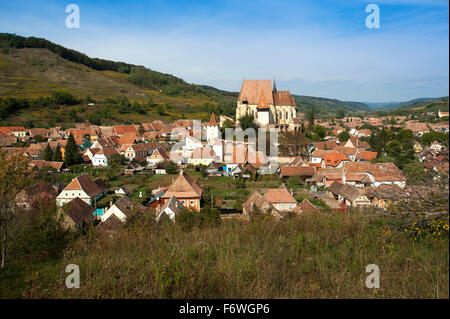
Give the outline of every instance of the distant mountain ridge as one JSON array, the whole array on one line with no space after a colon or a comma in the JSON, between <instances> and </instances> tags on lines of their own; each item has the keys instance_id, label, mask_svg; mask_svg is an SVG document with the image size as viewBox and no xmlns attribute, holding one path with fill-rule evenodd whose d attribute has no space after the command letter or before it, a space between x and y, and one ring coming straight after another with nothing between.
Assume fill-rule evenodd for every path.
<instances>
[{"instance_id":1,"label":"distant mountain ridge","mask_svg":"<svg viewBox=\"0 0 450 319\"><path fill-rule=\"evenodd\" d=\"M370 112L374 110L368 105L364 103L359 102L347 101L342 101L337 99L333 99L318 97L307 96L292 94L296 102L300 112L306 112L314 108L314 111L319 114L326 114L333 113L340 109L351 112Z\"/></svg>"},{"instance_id":2,"label":"distant mountain ridge","mask_svg":"<svg viewBox=\"0 0 450 319\"><path fill-rule=\"evenodd\" d=\"M407 101L401 102L387 102L383 103L371 102L363 102L368 105L372 108L376 110L393 110L401 108L410 108L421 107L427 104L432 101L440 100L443 98L448 98L448 96L445 96L441 97L433 98L429 97L423 98L418 98Z\"/></svg>"}]
</instances>

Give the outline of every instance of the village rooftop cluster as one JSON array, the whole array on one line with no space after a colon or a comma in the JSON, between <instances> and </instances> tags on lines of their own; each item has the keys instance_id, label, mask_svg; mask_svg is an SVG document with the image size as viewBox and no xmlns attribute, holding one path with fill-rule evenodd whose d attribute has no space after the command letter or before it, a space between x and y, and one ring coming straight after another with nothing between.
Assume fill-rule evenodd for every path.
<instances>
[{"instance_id":1,"label":"village rooftop cluster","mask_svg":"<svg viewBox=\"0 0 450 319\"><path fill-rule=\"evenodd\" d=\"M73 128L48 128L0 127L0 145L6 152L19 152L31 159L30 165L35 172L50 168L57 174L64 174L71 169L65 163L69 137L75 139L82 165L96 169L103 169L119 159L120 175L124 178L138 174L151 175L174 175L171 181L153 190L145 203L140 200L142 193L133 195L126 185L111 187L101 178L96 179L85 173L75 177L66 185L60 182L52 185L42 182L24 189L16 198L17 205L25 210L33 208L33 202L44 199L55 202L69 227L78 228L94 223L98 230L113 231L123 226L133 211L151 212L158 223L164 220L176 221L177 213L184 208L198 213L207 200L202 196L206 184L215 178L246 181L257 180L258 176L270 174L281 181L279 187L254 189L231 214L223 214L222 218L237 218L248 219L255 210L281 219L288 214L319 213L322 206L342 211L351 207L373 207L383 209L395 203L413 198L417 191L408 184L403 172L392 162L377 163L376 159L380 156L365 140L373 134L370 129L360 129L365 123L375 127L401 127L411 130L417 137L431 131L448 132L449 122L422 123L404 116L366 117L345 117L339 121L317 119L313 123L333 133L308 144L302 154L288 154L281 152L275 158L258 150L253 143L224 139L222 132L226 127L238 127L241 117L252 116L257 126L276 129L281 136L275 147L280 147L283 134L300 134L310 124L303 113L298 112L298 107L288 91L277 91L275 81L273 89L270 80L244 80L237 103L235 119L212 113L209 120L197 128L193 120L181 119L168 123L156 121L134 125L99 126L80 122ZM427 170L448 174L448 156L443 155L447 148L436 140L428 147L415 142L414 151ZM104 207L98 207L97 203L108 194L113 194L117 200ZM299 193L288 186L294 179L304 186L301 200L297 200ZM348 141L340 141L339 136L345 130L349 135ZM56 156L44 158L49 148ZM438 117L448 117L448 112L439 111ZM21 142L29 144L25 147L16 146Z\"/></svg>"}]
</instances>

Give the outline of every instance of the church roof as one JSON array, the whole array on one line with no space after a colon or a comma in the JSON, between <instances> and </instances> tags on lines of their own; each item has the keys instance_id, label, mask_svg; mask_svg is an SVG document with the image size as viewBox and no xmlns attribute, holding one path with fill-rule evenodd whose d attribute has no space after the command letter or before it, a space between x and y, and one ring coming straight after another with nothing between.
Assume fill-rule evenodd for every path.
<instances>
[{"instance_id":1,"label":"church roof","mask_svg":"<svg viewBox=\"0 0 450 319\"><path fill-rule=\"evenodd\" d=\"M261 91L263 92L266 100L267 105L273 104L272 87L271 80L244 80L242 84L241 90L238 99L239 103L243 103L245 99L250 105L257 105L260 99Z\"/></svg>"},{"instance_id":2,"label":"church roof","mask_svg":"<svg viewBox=\"0 0 450 319\"><path fill-rule=\"evenodd\" d=\"M291 96L289 91L276 91L278 92L274 92L274 101L276 106L286 106L293 105Z\"/></svg>"},{"instance_id":3,"label":"church roof","mask_svg":"<svg viewBox=\"0 0 450 319\"><path fill-rule=\"evenodd\" d=\"M267 104L265 96L263 90L261 90L260 98L257 106L258 109L269 109L269 105Z\"/></svg>"}]
</instances>

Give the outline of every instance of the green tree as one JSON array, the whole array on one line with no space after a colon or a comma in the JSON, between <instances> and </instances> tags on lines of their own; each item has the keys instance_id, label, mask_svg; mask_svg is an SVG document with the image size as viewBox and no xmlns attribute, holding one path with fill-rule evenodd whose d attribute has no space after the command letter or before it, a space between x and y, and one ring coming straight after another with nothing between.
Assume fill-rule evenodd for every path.
<instances>
[{"instance_id":1,"label":"green tree","mask_svg":"<svg viewBox=\"0 0 450 319\"><path fill-rule=\"evenodd\" d=\"M167 165L166 170L168 174L176 174L178 171L177 165L174 163L175 162L169 161Z\"/></svg>"},{"instance_id":2,"label":"green tree","mask_svg":"<svg viewBox=\"0 0 450 319\"><path fill-rule=\"evenodd\" d=\"M337 108L336 114L336 118L341 119L345 117L345 113L344 109L340 108L338 110Z\"/></svg>"},{"instance_id":3,"label":"green tree","mask_svg":"<svg viewBox=\"0 0 450 319\"><path fill-rule=\"evenodd\" d=\"M119 166L124 164L126 160L125 156L118 154L114 154L109 158L108 162L108 166L115 167L115 168Z\"/></svg>"},{"instance_id":4,"label":"green tree","mask_svg":"<svg viewBox=\"0 0 450 319\"><path fill-rule=\"evenodd\" d=\"M57 146L54 151L52 159L54 161L61 162L63 161L62 154L61 150L59 146Z\"/></svg>"},{"instance_id":5,"label":"green tree","mask_svg":"<svg viewBox=\"0 0 450 319\"><path fill-rule=\"evenodd\" d=\"M245 115L239 119L239 122L242 129L244 131L249 128L254 128L256 131L258 127L254 122L254 116L252 115Z\"/></svg>"},{"instance_id":6,"label":"green tree","mask_svg":"<svg viewBox=\"0 0 450 319\"><path fill-rule=\"evenodd\" d=\"M53 152L50 146L50 144L47 144L47 145L44 152L44 160L47 161L52 161L53 157Z\"/></svg>"},{"instance_id":7,"label":"green tree","mask_svg":"<svg viewBox=\"0 0 450 319\"><path fill-rule=\"evenodd\" d=\"M322 139L325 137L326 133L326 132L325 128L319 125L315 126L314 127L313 132Z\"/></svg>"},{"instance_id":8,"label":"green tree","mask_svg":"<svg viewBox=\"0 0 450 319\"><path fill-rule=\"evenodd\" d=\"M145 129L143 127L141 123L139 126L138 132L141 136L142 135L145 133Z\"/></svg>"},{"instance_id":9,"label":"green tree","mask_svg":"<svg viewBox=\"0 0 450 319\"><path fill-rule=\"evenodd\" d=\"M350 137L348 132L345 130L343 130L338 136L340 143L346 142L349 138Z\"/></svg>"},{"instance_id":10,"label":"green tree","mask_svg":"<svg viewBox=\"0 0 450 319\"><path fill-rule=\"evenodd\" d=\"M101 125L101 118L97 111L96 113L89 114L87 117L87 121L88 119L89 123L96 125Z\"/></svg>"},{"instance_id":11,"label":"green tree","mask_svg":"<svg viewBox=\"0 0 450 319\"><path fill-rule=\"evenodd\" d=\"M81 162L81 157L79 153L78 147L75 140L74 135L70 134L66 145L65 152L64 161L67 166L69 166L77 164Z\"/></svg>"},{"instance_id":12,"label":"green tree","mask_svg":"<svg viewBox=\"0 0 450 319\"><path fill-rule=\"evenodd\" d=\"M308 116L307 118L309 123L308 124L308 130L312 131L314 128L315 118L314 107L312 107L308 114Z\"/></svg>"},{"instance_id":13,"label":"green tree","mask_svg":"<svg viewBox=\"0 0 450 319\"><path fill-rule=\"evenodd\" d=\"M38 143L46 142L47 140L48 139L40 135L36 135L34 136L34 140L37 144Z\"/></svg>"},{"instance_id":14,"label":"green tree","mask_svg":"<svg viewBox=\"0 0 450 319\"><path fill-rule=\"evenodd\" d=\"M79 118L78 120L77 111L74 109L70 109L67 114L70 121L74 122L78 122Z\"/></svg>"}]
</instances>

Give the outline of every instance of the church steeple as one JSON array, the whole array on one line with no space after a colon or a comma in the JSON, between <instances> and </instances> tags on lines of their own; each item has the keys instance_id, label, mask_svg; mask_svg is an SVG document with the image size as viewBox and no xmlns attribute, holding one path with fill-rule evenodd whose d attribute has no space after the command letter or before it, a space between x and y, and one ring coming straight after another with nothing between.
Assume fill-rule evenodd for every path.
<instances>
[{"instance_id":1,"label":"church steeple","mask_svg":"<svg viewBox=\"0 0 450 319\"><path fill-rule=\"evenodd\" d=\"M274 76L274 80L273 83L274 81L273 88L273 92L276 93L277 91L276 83L275 78Z\"/></svg>"}]
</instances>

